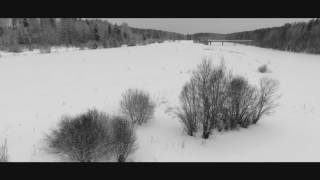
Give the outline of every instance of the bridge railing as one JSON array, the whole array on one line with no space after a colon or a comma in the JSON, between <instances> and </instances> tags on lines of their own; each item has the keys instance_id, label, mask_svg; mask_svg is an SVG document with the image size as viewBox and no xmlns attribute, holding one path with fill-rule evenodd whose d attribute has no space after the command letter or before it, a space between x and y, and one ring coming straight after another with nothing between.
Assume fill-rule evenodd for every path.
<instances>
[{"instance_id":1,"label":"bridge railing","mask_svg":"<svg viewBox=\"0 0 320 180\"><path fill-rule=\"evenodd\" d=\"M236 39L234 40L194 40L195 43L199 43L207 45L210 45L215 42L221 42L223 46L223 43L249 43L255 41L253 40L240 40Z\"/></svg>"}]
</instances>

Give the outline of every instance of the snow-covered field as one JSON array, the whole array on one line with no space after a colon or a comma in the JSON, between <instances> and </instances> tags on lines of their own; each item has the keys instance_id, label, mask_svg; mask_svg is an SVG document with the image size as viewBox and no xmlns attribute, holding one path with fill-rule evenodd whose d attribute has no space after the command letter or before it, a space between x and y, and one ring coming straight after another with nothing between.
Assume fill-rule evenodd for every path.
<instances>
[{"instance_id":1,"label":"snow-covered field","mask_svg":"<svg viewBox=\"0 0 320 180\"><path fill-rule=\"evenodd\" d=\"M58 156L46 153L43 139L48 131L56 125L62 115L67 114L79 114L93 107L111 114L118 114L121 95L127 88L138 88L148 91L157 104L155 116L150 123L137 128L138 142L139 148L129 157L130 161L302 161L320 161L320 56L314 55L292 53L249 46L231 44L208 46L200 44L195 44L190 41L180 41L142 46L92 50L83 50L57 51L49 54L25 53L14 55L1 52L0 63L0 138L7 137L10 161L63 161ZM279 80L280 84L279 93L283 96L279 100L279 105L273 115L260 120L258 124L238 131L218 133L214 132L210 139L205 141L198 137L190 137L184 134L180 122L172 113L171 109L179 105L179 94L184 83L190 78L192 70L200 63L203 57L211 57L214 64L219 64L223 58L228 69L232 70L234 74L241 74L248 78L250 82L257 83L261 77L268 76ZM257 68L266 63L272 72L265 74L258 73Z\"/></svg>"}]
</instances>

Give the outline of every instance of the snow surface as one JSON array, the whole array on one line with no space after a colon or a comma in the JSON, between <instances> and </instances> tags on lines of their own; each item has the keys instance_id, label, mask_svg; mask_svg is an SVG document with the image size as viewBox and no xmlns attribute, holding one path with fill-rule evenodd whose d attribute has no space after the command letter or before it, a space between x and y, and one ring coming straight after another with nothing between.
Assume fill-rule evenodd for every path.
<instances>
[{"instance_id":1,"label":"snow surface","mask_svg":"<svg viewBox=\"0 0 320 180\"><path fill-rule=\"evenodd\" d=\"M129 157L129 161L230 161L320 161L320 87L319 78L320 56L316 55L294 53L242 45L229 44L208 46L187 41L180 41L142 46L89 50L69 50L63 51L57 50L49 54L43 54L32 52L12 55L8 53L0 52L0 138L7 138L10 161L63 161L59 156L47 153L44 138L49 129L54 128L62 115L66 114L75 115L93 107L111 114L117 114L122 93L128 88L140 88L149 92L157 105L154 119L148 124L137 128L138 144L138 149ZM261 77L266 76L279 80L281 98L274 114L259 121L259 123L249 128L231 132L213 133L209 140L204 140L199 137L190 137L183 133L181 124L172 112L179 104L179 94L184 83L190 78L192 71L201 61L203 57L210 57L214 64L219 64L223 58L228 69L232 70L234 74L241 74L248 78L253 84L257 84ZM258 72L258 67L266 63L272 72L264 74Z\"/></svg>"}]
</instances>

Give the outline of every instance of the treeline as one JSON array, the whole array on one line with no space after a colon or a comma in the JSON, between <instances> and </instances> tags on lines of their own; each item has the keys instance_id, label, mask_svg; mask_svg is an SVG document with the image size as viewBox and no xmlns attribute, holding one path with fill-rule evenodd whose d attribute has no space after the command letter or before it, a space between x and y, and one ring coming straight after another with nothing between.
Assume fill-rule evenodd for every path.
<instances>
[{"instance_id":1,"label":"treeline","mask_svg":"<svg viewBox=\"0 0 320 180\"><path fill-rule=\"evenodd\" d=\"M149 29L131 28L132 32L133 33L141 37L143 39L141 39L142 41L155 40L182 40L186 39L185 35L177 33L165 31Z\"/></svg>"},{"instance_id":2,"label":"treeline","mask_svg":"<svg viewBox=\"0 0 320 180\"><path fill-rule=\"evenodd\" d=\"M124 44L131 46L136 45L142 45L157 42L161 42L165 40L180 40L184 39L193 40L218 39L250 39L254 40L253 45L268 48L298 52L320 53L320 18L313 19L308 22L301 22L290 24L286 24L280 27L267 28L249 31L227 34L205 33L200 33L184 35L182 34L164 31L149 29L132 28L125 23L120 25L112 24L107 21L99 19L65 18L11 18L11 25L0 18L0 49L16 52L20 52L22 47L31 49L55 46L70 46L94 48L102 47L106 48L113 47L118 47Z\"/></svg>"},{"instance_id":3,"label":"treeline","mask_svg":"<svg viewBox=\"0 0 320 180\"><path fill-rule=\"evenodd\" d=\"M209 33L194 33L196 34L191 34L193 35L189 34L187 35L187 39L192 40L201 40L216 39L220 39L218 40L224 39L226 38L226 34Z\"/></svg>"},{"instance_id":4,"label":"treeline","mask_svg":"<svg viewBox=\"0 0 320 180\"><path fill-rule=\"evenodd\" d=\"M310 20L309 22L301 22L290 24L288 23L283 26L279 27L267 28L250 31L229 34L225 37L228 39L251 39L255 41L251 44L261 47L277 49L297 52L320 53L320 18Z\"/></svg>"},{"instance_id":5,"label":"treeline","mask_svg":"<svg viewBox=\"0 0 320 180\"><path fill-rule=\"evenodd\" d=\"M176 33L161 31L157 30L132 28L125 23L120 25L112 24L107 21L96 19L66 18L56 19L58 18L12 18L12 26L0 26L0 48L3 50L19 51L21 47L33 48L49 46L70 46L95 48L100 47L108 48L111 47L118 47L124 44L131 45L143 44L167 40L172 40L185 39L184 35Z\"/></svg>"}]
</instances>

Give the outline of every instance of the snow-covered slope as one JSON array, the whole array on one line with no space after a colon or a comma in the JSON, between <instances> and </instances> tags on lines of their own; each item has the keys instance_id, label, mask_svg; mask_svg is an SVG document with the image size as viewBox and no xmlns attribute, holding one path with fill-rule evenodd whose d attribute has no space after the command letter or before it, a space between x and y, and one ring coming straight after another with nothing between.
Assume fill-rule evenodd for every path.
<instances>
[{"instance_id":1,"label":"snow-covered slope","mask_svg":"<svg viewBox=\"0 0 320 180\"><path fill-rule=\"evenodd\" d=\"M121 94L128 88L140 88L149 92L157 105L154 119L148 124L137 128L138 142L139 148L128 158L132 161L320 161L320 81L319 76L320 56L314 55L292 53L241 45L235 46L231 44L208 46L200 44L194 44L190 41L180 41L144 46L91 50L58 51L54 53L46 54L32 53L16 55L3 55L0 59L0 138L7 137L10 161L62 161L58 156L48 154L45 150L44 136L49 129L55 127L61 116L65 114L77 114L94 107L112 114L118 113ZM190 78L192 70L200 63L203 57L211 57L214 64L219 64L223 58L227 67L236 74L244 75L253 83L257 83L261 77L268 76L279 80L281 97L278 107L273 115L263 119L256 125L238 131L218 133L214 132L210 139L205 141L198 137L189 137L182 132L182 127L178 119L172 114L172 109L179 105L178 96L184 83ZM266 63L272 72L265 74L258 73L257 68Z\"/></svg>"}]
</instances>

